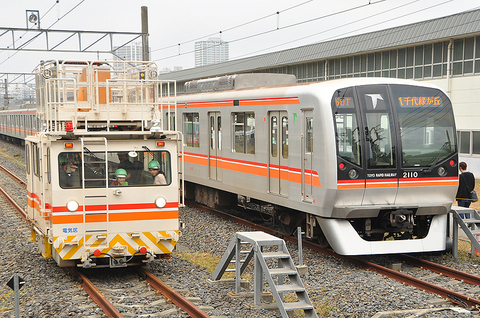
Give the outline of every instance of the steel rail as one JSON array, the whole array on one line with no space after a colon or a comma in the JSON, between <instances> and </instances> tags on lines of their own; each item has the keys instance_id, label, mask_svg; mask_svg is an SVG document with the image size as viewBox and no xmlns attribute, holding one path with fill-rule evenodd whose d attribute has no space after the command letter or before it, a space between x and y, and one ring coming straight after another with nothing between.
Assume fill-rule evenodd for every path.
<instances>
[{"instance_id":1,"label":"steel rail","mask_svg":"<svg viewBox=\"0 0 480 318\"><path fill-rule=\"evenodd\" d=\"M1 187L0 188L0 192L15 209L17 212L28 225L30 225L32 224L31 220L29 220L26 212L16 203L14 199L10 197L6 191Z\"/></svg>"},{"instance_id":2,"label":"steel rail","mask_svg":"<svg viewBox=\"0 0 480 318\"><path fill-rule=\"evenodd\" d=\"M460 305L466 308L474 308L478 310L480 307L480 300L476 299L421 280L380 265L369 262L356 257L339 255L330 249L323 248L309 241L303 241L303 246L317 252L321 253L348 261L355 265L378 273L385 276L407 284L423 290L437 294L444 298ZM251 222L199 204L189 201L188 205L220 217L252 228L256 230L260 230L270 234L278 236L291 243L298 244L297 238ZM433 271L439 273L476 285L480 282L480 277L448 268L450 274L444 273L441 269L446 267L441 265L433 266L431 262L427 263L427 261L423 262L417 261L423 267ZM408 256L409 260L413 263L415 258Z\"/></svg>"},{"instance_id":3,"label":"steel rail","mask_svg":"<svg viewBox=\"0 0 480 318\"><path fill-rule=\"evenodd\" d=\"M2 165L0 165L0 169L7 173L7 174L15 180L21 184L19 185L21 185L26 188L26 183L10 171L7 169Z\"/></svg>"},{"instance_id":4,"label":"steel rail","mask_svg":"<svg viewBox=\"0 0 480 318\"><path fill-rule=\"evenodd\" d=\"M138 269L145 277L147 282L153 287L161 293L167 298L171 300L175 305L183 310L193 318L206 318L211 317L208 315L184 297L160 280L160 279L150 272L143 268Z\"/></svg>"},{"instance_id":5,"label":"steel rail","mask_svg":"<svg viewBox=\"0 0 480 318\"><path fill-rule=\"evenodd\" d=\"M92 299L102 310L107 317L120 318L124 317L122 315L113 305L95 286L84 274L78 271L73 267L71 267L70 270L73 273L71 274L79 277L81 281L83 289L85 290Z\"/></svg>"},{"instance_id":6,"label":"steel rail","mask_svg":"<svg viewBox=\"0 0 480 318\"><path fill-rule=\"evenodd\" d=\"M425 268L429 270L455 279L463 281L470 284L480 286L480 277L475 275L460 271L443 265L434 263L426 260L421 259L404 254L400 254L398 255L394 255L403 261L414 266L421 267Z\"/></svg>"}]
</instances>

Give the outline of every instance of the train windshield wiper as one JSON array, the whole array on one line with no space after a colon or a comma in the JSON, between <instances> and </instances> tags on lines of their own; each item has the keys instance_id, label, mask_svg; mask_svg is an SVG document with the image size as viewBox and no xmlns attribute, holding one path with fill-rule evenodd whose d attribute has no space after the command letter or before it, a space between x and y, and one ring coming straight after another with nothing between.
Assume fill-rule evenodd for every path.
<instances>
[{"instance_id":1,"label":"train windshield wiper","mask_svg":"<svg viewBox=\"0 0 480 318\"><path fill-rule=\"evenodd\" d=\"M451 148L451 143L448 131L446 131L447 139L447 141L440 147L439 152L436 156L431 159L428 164L429 168L423 170L426 172L431 172L433 168L440 160L444 159L447 155L452 153Z\"/></svg>"}]
</instances>

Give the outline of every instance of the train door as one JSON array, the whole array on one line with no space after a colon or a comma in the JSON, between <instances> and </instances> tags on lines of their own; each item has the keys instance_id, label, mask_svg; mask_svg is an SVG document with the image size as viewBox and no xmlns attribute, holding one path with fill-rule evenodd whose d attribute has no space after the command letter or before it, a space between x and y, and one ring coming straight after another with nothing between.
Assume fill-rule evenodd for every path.
<instances>
[{"instance_id":1,"label":"train door","mask_svg":"<svg viewBox=\"0 0 480 318\"><path fill-rule=\"evenodd\" d=\"M365 191L362 205L381 204L394 204L398 187L398 179L396 153L395 151L399 147L395 147L396 141L394 127L390 103L386 86L377 86L362 86L357 88L360 106L363 113L363 124L365 135L364 156L366 171L366 176Z\"/></svg>"},{"instance_id":2,"label":"train door","mask_svg":"<svg viewBox=\"0 0 480 318\"><path fill-rule=\"evenodd\" d=\"M269 165L268 169L269 175L269 191L270 193L288 196L288 186L289 182L288 173L288 115L286 111L269 112L269 128L270 133L269 144Z\"/></svg>"},{"instance_id":3,"label":"train door","mask_svg":"<svg viewBox=\"0 0 480 318\"><path fill-rule=\"evenodd\" d=\"M218 181L222 181L222 167L221 162L222 150L222 141L221 112L210 112L208 117L209 119L210 139L209 152L209 161L208 159L209 167L209 178Z\"/></svg>"},{"instance_id":4,"label":"train door","mask_svg":"<svg viewBox=\"0 0 480 318\"><path fill-rule=\"evenodd\" d=\"M314 150L313 146L314 138L313 133L314 129L313 110L303 110L302 113L303 117L302 124L302 138L301 142L302 152L301 150L302 156L301 178L302 186L302 198L304 201L311 202L313 201L313 160Z\"/></svg>"}]
</instances>

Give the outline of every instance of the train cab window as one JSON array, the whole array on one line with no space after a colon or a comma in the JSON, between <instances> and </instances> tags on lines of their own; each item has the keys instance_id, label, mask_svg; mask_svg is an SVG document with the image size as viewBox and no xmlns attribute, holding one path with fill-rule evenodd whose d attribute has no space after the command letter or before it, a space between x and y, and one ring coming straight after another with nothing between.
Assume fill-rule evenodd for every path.
<instances>
[{"instance_id":1,"label":"train cab window","mask_svg":"<svg viewBox=\"0 0 480 318\"><path fill-rule=\"evenodd\" d=\"M332 110L334 115L336 134L336 144L338 156L348 161L357 165L361 165L361 146L360 131L353 95L353 88L347 88L336 91L332 100Z\"/></svg>"},{"instance_id":2,"label":"train cab window","mask_svg":"<svg viewBox=\"0 0 480 318\"><path fill-rule=\"evenodd\" d=\"M391 89L400 127L400 134L402 149L403 167L432 166L454 154L457 148L455 136L454 121L451 103L447 96L438 89L411 86L395 85L390 85Z\"/></svg>"},{"instance_id":3,"label":"train cab window","mask_svg":"<svg viewBox=\"0 0 480 318\"><path fill-rule=\"evenodd\" d=\"M232 150L238 153L255 154L255 114L252 112L240 112L238 113L232 113L233 134L234 138L233 143L234 147Z\"/></svg>"},{"instance_id":4,"label":"train cab window","mask_svg":"<svg viewBox=\"0 0 480 318\"><path fill-rule=\"evenodd\" d=\"M197 113L184 113L184 134L186 142L187 147L200 147L199 132L199 114Z\"/></svg>"},{"instance_id":5,"label":"train cab window","mask_svg":"<svg viewBox=\"0 0 480 318\"><path fill-rule=\"evenodd\" d=\"M386 86L362 86L357 88L359 93L359 99L365 113L366 121L365 131L367 147L367 158L368 168L392 168L396 166L396 159L393 135L393 121L391 115L391 107L387 91Z\"/></svg>"},{"instance_id":6,"label":"train cab window","mask_svg":"<svg viewBox=\"0 0 480 318\"><path fill-rule=\"evenodd\" d=\"M105 187L108 180L108 187L121 187L125 186L134 187L170 185L172 181L171 166L171 154L167 151L140 151L136 150L133 157L132 152L123 151L115 152L108 152L105 157L105 152L97 152L85 151L82 158L82 153L78 152L68 152L60 153L58 158L59 172L59 183L62 188L94 188Z\"/></svg>"}]
</instances>

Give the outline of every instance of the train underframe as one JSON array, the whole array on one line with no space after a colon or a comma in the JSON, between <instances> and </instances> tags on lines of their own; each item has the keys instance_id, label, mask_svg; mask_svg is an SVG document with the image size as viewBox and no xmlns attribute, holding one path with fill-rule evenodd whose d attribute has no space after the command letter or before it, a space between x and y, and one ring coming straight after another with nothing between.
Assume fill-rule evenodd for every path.
<instances>
[{"instance_id":1,"label":"train underframe","mask_svg":"<svg viewBox=\"0 0 480 318\"><path fill-rule=\"evenodd\" d=\"M186 198L190 199L213 208L237 205L247 210L259 212L263 220L269 220L275 227L283 229L286 234L292 234L297 227L301 227L309 239L315 240L321 245L325 247L331 246L340 250L348 250L345 254L357 254L352 248L343 245L360 246L365 252L359 254L367 254L388 253L388 248L379 247L379 243L387 243L395 241L395 244L408 241L407 245L414 241L418 242L414 246L404 249L400 248L399 252L419 252L423 251L444 250L446 241L440 238L446 238L446 215L416 215L416 209L397 208L380 210L377 217L342 219L329 219L320 217L300 211L270 204L262 201L196 184L186 183ZM435 239L429 233L432 226L439 244L433 244L427 243ZM343 240L341 232L345 234Z\"/></svg>"}]
</instances>

